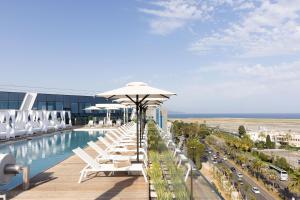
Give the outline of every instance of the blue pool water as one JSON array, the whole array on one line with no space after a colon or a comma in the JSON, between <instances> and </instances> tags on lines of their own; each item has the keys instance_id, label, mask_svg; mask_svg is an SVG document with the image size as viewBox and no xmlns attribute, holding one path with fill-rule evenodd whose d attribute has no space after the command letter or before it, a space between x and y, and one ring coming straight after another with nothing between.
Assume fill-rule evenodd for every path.
<instances>
[{"instance_id":1,"label":"blue pool water","mask_svg":"<svg viewBox=\"0 0 300 200\"><path fill-rule=\"evenodd\" d=\"M31 140L19 141L12 144L8 144L0 145L0 153L10 153L15 156L17 164L30 167L30 178L36 175L39 173L44 171L62 161L67 158L73 154L72 149L79 147L85 147L89 141L96 141L98 136L103 136L103 132L72 131L64 131L66 132L57 133L53 135L36 137ZM16 175L9 184L4 185L0 185L0 191L6 191L12 189L18 185L22 183L22 175Z\"/></svg>"}]
</instances>

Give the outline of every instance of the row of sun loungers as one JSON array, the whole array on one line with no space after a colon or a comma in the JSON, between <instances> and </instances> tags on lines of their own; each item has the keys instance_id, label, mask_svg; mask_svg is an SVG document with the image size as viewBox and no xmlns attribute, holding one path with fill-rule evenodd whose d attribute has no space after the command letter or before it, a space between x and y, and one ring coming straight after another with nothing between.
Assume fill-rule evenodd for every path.
<instances>
[{"instance_id":1,"label":"row of sun loungers","mask_svg":"<svg viewBox=\"0 0 300 200\"><path fill-rule=\"evenodd\" d=\"M94 158L92 157L79 147L72 151L78 156L85 162L86 166L81 170L80 174L79 183L91 173L100 172L129 172L139 172L143 175L146 182L147 182L146 167L147 169L147 139L143 140L143 148L139 148L141 155L139 159L145 161L142 163L131 163L131 161L135 161L137 159L136 150L136 135L134 123L131 123L118 128L119 129L111 130L103 137L98 137L99 141L105 146L105 149L101 148L99 145L94 142L88 142L88 145L97 152L98 155Z\"/></svg>"},{"instance_id":2,"label":"row of sun loungers","mask_svg":"<svg viewBox=\"0 0 300 200\"><path fill-rule=\"evenodd\" d=\"M23 136L31 135L35 133L44 132L51 130L61 130L72 126L71 121L71 115L70 111L49 111L43 110L45 111L37 110L23 111L17 110L2 110L0 113L0 140L6 140L12 138Z\"/></svg>"},{"instance_id":3,"label":"row of sun loungers","mask_svg":"<svg viewBox=\"0 0 300 200\"><path fill-rule=\"evenodd\" d=\"M98 127L112 127L114 125L112 120L106 120L108 121L102 120L99 121L89 120L87 126L91 128L93 127L97 128ZM122 122L121 120L117 120L115 124L115 125L119 127L120 125L121 127Z\"/></svg>"}]
</instances>

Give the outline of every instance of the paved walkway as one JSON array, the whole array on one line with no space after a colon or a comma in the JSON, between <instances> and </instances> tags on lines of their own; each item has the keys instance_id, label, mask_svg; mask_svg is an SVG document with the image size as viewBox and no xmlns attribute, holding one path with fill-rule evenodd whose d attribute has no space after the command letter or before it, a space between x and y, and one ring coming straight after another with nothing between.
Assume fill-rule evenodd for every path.
<instances>
[{"instance_id":1,"label":"paved walkway","mask_svg":"<svg viewBox=\"0 0 300 200\"><path fill-rule=\"evenodd\" d=\"M31 180L31 187L28 191L23 191L19 188L16 188L7 195L8 199L23 200L51 200L55 199L64 200L71 200L78 199L76 200L95 199L120 199L124 200L128 199L149 199L148 187L148 183L145 182L143 176L129 176L125 173L122 174L118 173L113 176L107 176L102 173L90 176L90 178L80 184L77 183L80 171L85 165L81 159L74 155L46 171L38 175ZM89 147L84 150L92 156L96 156L96 153Z\"/></svg>"}]
</instances>

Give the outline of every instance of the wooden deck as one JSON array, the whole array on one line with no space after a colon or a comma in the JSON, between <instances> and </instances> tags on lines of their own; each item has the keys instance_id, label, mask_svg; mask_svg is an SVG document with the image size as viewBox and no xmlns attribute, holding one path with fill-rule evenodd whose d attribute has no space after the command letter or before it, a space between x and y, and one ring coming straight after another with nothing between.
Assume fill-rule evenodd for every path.
<instances>
[{"instance_id":1,"label":"wooden deck","mask_svg":"<svg viewBox=\"0 0 300 200\"><path fill-rule=\"evenodd\" d=\"M127 173L123 174L118 173L112 176L107 176L102 173L92 175L85 181L78 185L79 174L80 170L85 166L84 162L79 158L75 154L57 165L31 179L31 187L28 191L23 191L19 188L17 188L7 194L7 199L25 200L60 199L58 200L76 199L80 200L87 199L118 199L122 200L131 199L149 199L148 183L145 182L143 176L136 176L132 175L128 176ZM91 155L96 157L96 152L89 147L84 150Z\"/></svg>"}]
</instances>

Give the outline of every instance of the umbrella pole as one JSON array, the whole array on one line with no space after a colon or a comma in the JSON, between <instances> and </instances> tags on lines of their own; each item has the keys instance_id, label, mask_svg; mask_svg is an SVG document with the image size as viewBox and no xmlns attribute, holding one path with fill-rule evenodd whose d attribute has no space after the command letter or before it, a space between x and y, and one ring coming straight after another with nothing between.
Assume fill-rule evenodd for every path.
<instances>
[{"instance_id":1,"label":"umbrella pole","mask_svg":"<svg viewBox=\"0 0 300 200\"><path fill-rule=\"evenodd\" d=\"M139 95L136 95L136 108L137 124L137 162L139 162Z\"/></svg>"},{"instance_id":2,"label":"umbrella pole","mask_svg":"<svg viewBox=\"0 0 300 200\"><path fill-rule=\"evenodd\" d=\"M143 133L143 128L142 117L143 115L142 108L140 105L140 120L139 118L140 124L140 143L139 141L140 145L139 143L140 147L142 147L141 142L142 137Z\"/></svg>"}]
</instances>

